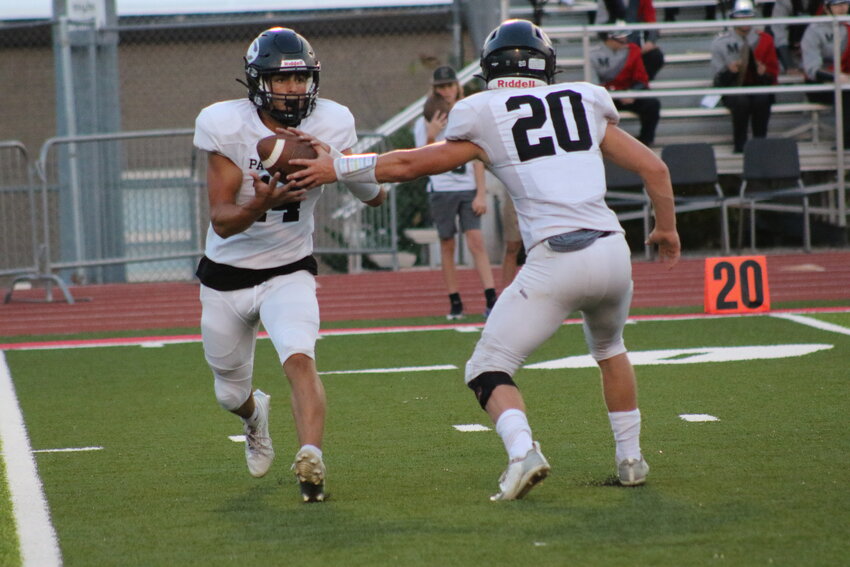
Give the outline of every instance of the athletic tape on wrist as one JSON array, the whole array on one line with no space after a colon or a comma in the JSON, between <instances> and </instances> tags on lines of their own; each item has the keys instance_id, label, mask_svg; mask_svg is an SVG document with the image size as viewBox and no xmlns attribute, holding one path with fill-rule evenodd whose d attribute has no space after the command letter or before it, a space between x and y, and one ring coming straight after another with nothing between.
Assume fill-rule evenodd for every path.
<instances>
[{"instance_id":1,"label":"athletic tape on wrist","mask_svg":"<svg viewBox=\"0 0 850 567\"><path fill-rule=\"evenodd\" d=\"M363 183L346 180L340 180L352 194L356 198L363 202L367 202L377 197L380 192L380 186L373 183ZM329 153L333 159L344 157L344 154L332 146L329 146Z\"/></svg>"},{"instance_id":2,"label":"athletic tape on wrist","mask_svg":"<svg viewBox=\"0 0 850 567\"><path fill-rule=\"evenodd\" d=\"M375 175L375 171L377 159L377 154L372 153L349 156L345 156L334 159L334 167L338 180L344 182L369 183L376 184L377 180Z\"/></svg>"}]
</instances>

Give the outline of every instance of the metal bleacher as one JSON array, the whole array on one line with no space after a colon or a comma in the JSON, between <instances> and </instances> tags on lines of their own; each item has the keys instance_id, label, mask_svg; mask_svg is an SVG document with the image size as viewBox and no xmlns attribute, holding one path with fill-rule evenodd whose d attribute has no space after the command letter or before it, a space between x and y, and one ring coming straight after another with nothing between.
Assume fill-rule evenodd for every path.
<instances>
[{"instance_id":1,"label":"metal bleacher","mask_svg":"<svg viewBox=\"0 0 850 567\"><path fill-rule=\"evenodd\" d=\"M634 29L658 29L661 37L658 43L665 55L665 65L651 83L651 91L623 91L612 93L614 97L654 96L662 100L661 120L656 133L656 150L667 144L699 140L714 145L719 173L740 173L742 166L741 155L732 153L732 129L728 111L721 104L708 108L701 104L707 94L716 94L773 91L776 97L770 121L769 136L792 137L799 140L801 167L806 171L834 171L836 167L835 112L832 106L808 102L805 92L815 90L833 90L829 85L804 85L801 75L782 75L776 87L713 89L710 65L710 46L714 37L729 25L715 0L655 0L657 20L656 24L632 24L625 26ZM597 33L606 29L604 25L593 25L596 0L575 0L571 4L549 0L542 7L541 25L556 46L560 81L582 80L593 81L593 76L585 54L598 40ZM533 19L534 11L529 0L510 0L510 17ZM622 127L633 134L638 130L637 118L629 112L621 112ZM794 22L799 20L759 18L750 20L755 27L767 27L773 22ZM770 4L773 0L763 0L758 6Z\"/></svg>"}]
</instances>

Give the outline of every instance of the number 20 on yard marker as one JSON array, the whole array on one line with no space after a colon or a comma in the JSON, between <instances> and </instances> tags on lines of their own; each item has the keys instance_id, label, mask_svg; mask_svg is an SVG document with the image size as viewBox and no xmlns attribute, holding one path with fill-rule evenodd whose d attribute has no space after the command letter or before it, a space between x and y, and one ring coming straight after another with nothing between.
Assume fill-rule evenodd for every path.
<instances>
[{"instance_id":1,"label":"number 20 on yard marker","mask_svg":"<svg viewBox=\"0 0 850 567\"><path fill-rule=\"evenodd\" d=\"M727 257L707 258L705 265L705 311L712 314L765 312L770 310L769 290L766 258L762 256L742 256L740 257Z\"/></svg>"}]
</instances>

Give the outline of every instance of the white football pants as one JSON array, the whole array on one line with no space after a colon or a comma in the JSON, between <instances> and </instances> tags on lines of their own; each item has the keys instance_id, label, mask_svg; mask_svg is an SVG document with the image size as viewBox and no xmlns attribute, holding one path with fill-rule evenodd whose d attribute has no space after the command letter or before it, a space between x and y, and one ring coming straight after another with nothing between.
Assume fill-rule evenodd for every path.
<instances>
[{"instance_id":1,"label":"white football pants","mask_svg":"<svg viewBox=\"0 0 850 567\"><path fill-rule=\"evenodd\" d=\"M465 380L467 384L483 372L498 371L513 375L531 353L556 332L570 312L580 311L582 315L585 339L592 356L599 361L626 352L622 334L631 302L632 290L630 250L623 234L617 233L599 239L583 250L561 253L552 251L545 242L532 248L525 263L510 286L503 291L487 320L482 335L466 365Z\"/></svg>"},{"instance_id":2,"label":"white football pants","mask_svg":"<svg viewBox=\"0 0 850 567\"><path fill-rule=\"evenodd\" d=\"M205 357L214 374L216 395L219 402L225 409L233 410L241 406L251 394L255 343L260 321L268 333L277 352L281 364L293 354L300 353L315 359L315 345L319 332L319 309L314 276L307 271L301 270L294 273L275 277L255 287L223 292L201 285L200 296L202 307L201 327Z\"/></svg>"}]
</instances>

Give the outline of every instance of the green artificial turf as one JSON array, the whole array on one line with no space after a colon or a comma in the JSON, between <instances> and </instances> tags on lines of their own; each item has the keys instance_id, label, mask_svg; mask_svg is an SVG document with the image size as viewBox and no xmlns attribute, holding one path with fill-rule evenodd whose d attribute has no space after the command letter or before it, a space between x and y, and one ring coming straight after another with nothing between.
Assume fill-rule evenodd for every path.
<instances>
[{"instance_id":1,"label":"green artificial turf","mask_svg":"<svg viewBox=\"0 0 850 567\"><path fill-rule=\"evenodd\" d=\"M323 374L328 400L325 449L330 500L324 504L302 505L290 466L296 447L286 385L269 340L258 341L254 384L272 395L271 431L278 457L266 478L252 479L245 468L242 445L227 438L241 433L240 421L217 406L200 344L6 352L33 449L103 446L100 451L37 454L37 461L66 566L267 565L613 565L838 565L850 554L845 532L850 519L842 462L850 450L846 427L850 404L848 376L850 337L769 316L673 321L639 321L626 327L629 350L793 344L830 344L832 348L793 358L693 364L637 365L643 423L642 449L653 470L645 487L623 488L616 484L612 440L595 368L548 370L522 369L515 377L525 397L533 430L553 468L551 476L520 502L489 502L507 458L496 432L459 432L454 424L491 424L463 383L463 366L480 334L453 330L323 337L318 346L318 368L323 372L449 364L456 370ZM579 325L566 325L526 362L531 363L587 353ZM850 313L834 313L812 317L850 328ZM692 423L678 417L689 413L710 414L720 421ZM9 508L0 504L0 536L6 536ZM0 542L0 565L15 564L13 554ZM0 502L9 500L0 487Z\"/></svg>"}]
</instances>

